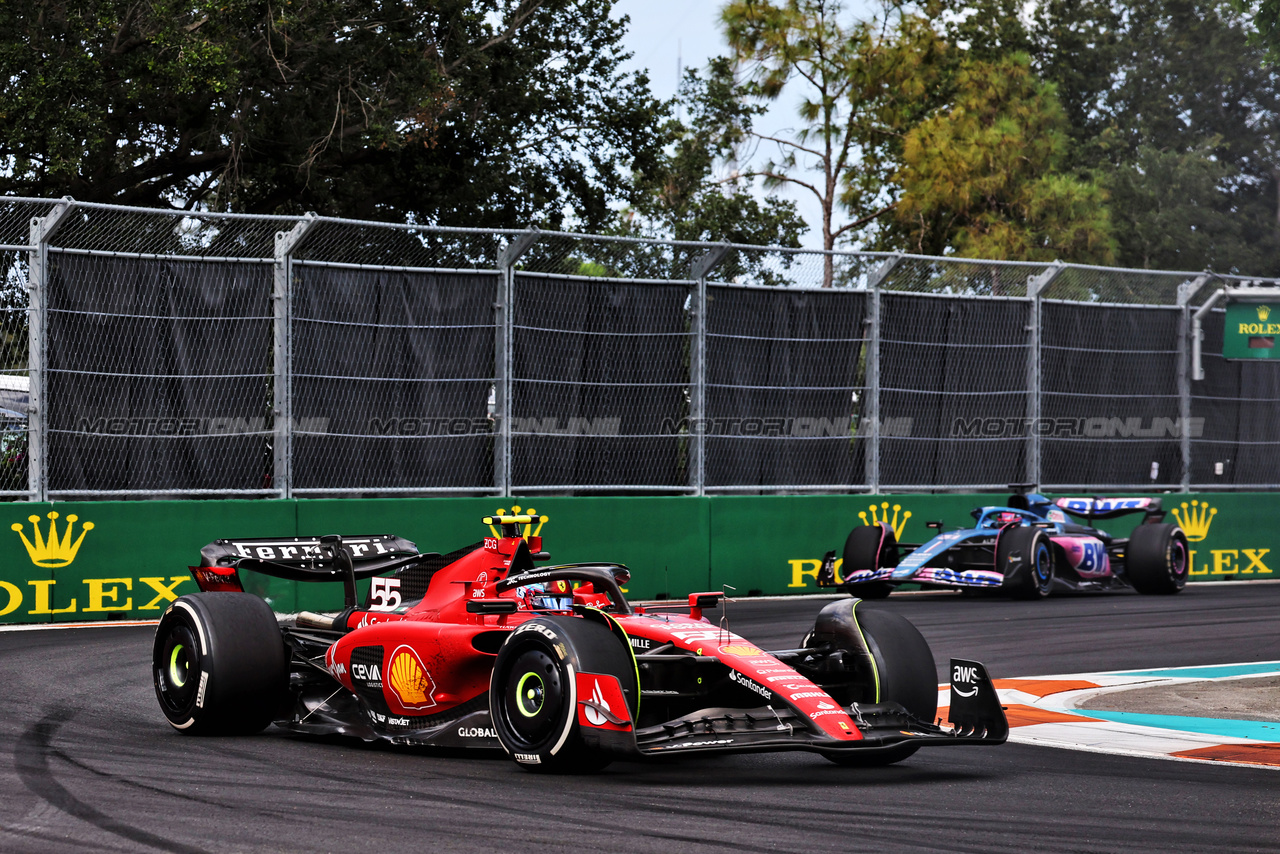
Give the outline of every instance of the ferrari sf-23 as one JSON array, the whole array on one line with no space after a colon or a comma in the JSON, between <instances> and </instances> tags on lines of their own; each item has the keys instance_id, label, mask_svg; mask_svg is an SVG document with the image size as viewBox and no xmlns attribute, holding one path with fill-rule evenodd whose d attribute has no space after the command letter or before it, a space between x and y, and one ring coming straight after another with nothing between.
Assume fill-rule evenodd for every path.
<instances>
[{"instance_id":1,"label":"ferrari sf-23","mask_svg":"<svg viewBox=\"0 0 1280 854\"><path fill-rule=\"evenodd\" d=\"M885 523L856 526L846 538L839 578L833 550L827 553L816 579L819 586L838 587L864 599L884 598L899 584L916 583L927 589L995 590L1020 599L1040 599L1056 590L1094 591L1130 587L1143 594L1176 594L1186 585L1189 567L1187 537L1178 525L1163 522L1164 511L1159 497L1060 498L1055 502L1033 491L1034 484L1014 484L1009 488L1018 490L1003 504L973 509L974 525L944 532L942 521L927 524L940 532L924 544L897 543L893 528ZM1128 537L1114 537L1091 523L1137 512L1144 516Z\"/></svg>"},{"instance_id":2,"label":"ferrari sf-23","mask_svg":"<svg viewBox=\"0 0 1280 854\"><path fill-rule=\"evenodd\" d=\"M413 543L393 535L219 540L204 547L193 574L202 592L177 598L159 621L153 649L154 686L162 711L174 728L190 734L247 734L273 725L293 733L348 736L403 744L503 750L528 770L592 771L617 758L634 759L691 753L807 750L844 765L879 765L903 760L924 745L1003 744L1009 730L990 677L977 661L951 660L949 725L937 720L939 688L931 650L916 628L900 616L845 597L824 607L797 648L767 651L703 617L704 610L721 606L722 593L697 593L670 607L632 605L622 592L630 571L612 563L535 566L546 558L538 532L547 517L503 511L483 519L494 535L450 554L419 553ZM243 591L242 571L301 581L342 582L346 607L335 615L306 612L279 618L262 598ZM372 579L363 602L357 603L357 580Z\"/></svg>"}]
</instances>

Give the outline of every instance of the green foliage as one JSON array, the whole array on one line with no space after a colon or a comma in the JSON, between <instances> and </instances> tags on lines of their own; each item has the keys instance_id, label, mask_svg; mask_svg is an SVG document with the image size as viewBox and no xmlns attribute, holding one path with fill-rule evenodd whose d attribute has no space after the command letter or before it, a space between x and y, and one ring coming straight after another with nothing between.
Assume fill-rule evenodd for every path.
<instances>
[{"instance_id":1,"label":"green foliage","mask_svg":"<svg viewBox=\"0 0 1280 854\"><path fill-rule=\"evenodd\" d=\"M903 131L930 110L943 44L925 19L887 6L881 16L862 19L850 16L840 0L730 0L721 14L738 69L745 77L743 95L763 101L778 99L786 89L799 97L800 128L792 137L751 133L758 143L777 148L779 156L743 173L763 178L767 187L789 185L812 194L821 208L823 248L830 250L893 207L885 192L888 179L895 167ZM829 257L823 277L825 285L833 284L835 272ZM840 207L850 215L848 221L838 223Z\"/></svg>"},{"instance_id":2,"label":"green foliage","mask_svg":"<svg viewBox=\"0 0 1280 854\"><path fill-rule=\"evenodd\" d=\"M1109 119L1098 160L1118 198L1132 193L1125 217L1135 231L1121 237L1123 264L1273 275L1280 272L1280 233L1277 204L1280 175L1280 76L1266 66L1262 52L1248 43L1249 26L1227 3L1208 0L1161 0L1152 4L1133 1L1127 11L1115 77L1119 81L1101 98ZM1169 240L1154 240L1154 229L1165 226L1174 229ZM1187 186L1191 192L1173 196L1165 181Z\"/></svg>"},{"instance_id":3,"label":"green foliage","mask_svg":"<svg viewBox=\"0 0 1280 854\"><path fill-rule=\"evenodd\" d=\"M998 60L965 59L954 76L951 102L946 110L935 113L906 133L902 168L896 177L903 191L893 215L912 252L1008 260L1065 261L1107 263L1112 260L1111 230L1103 191L1095 184L1059 172L1069 145L1066 117L1051 85L1034 78L1025 54Z\"/></svg>"},{"instance_id":4,"label":"green foliage","mask_svg":"<svg viewBox=\"0 0 1280 854\"><path fill-rule=\"evenodd\" d=\"M1057 96L1067 116L1074 142L1088 144L1106 123L1106 112L1099 109L1099 97L1110 87L1118 56L1121 21L1120 7L1112 0L1042 0L1029 7L1023 0L945 0L948 14L945 30L949 44L962 46L969 57L993 61L1017 54L1029 55L1035 75L1055 84ZM1079 148L1072 148L1073 163Z\"/></svg>"},{"instance_id":5,"label":"green foliage","mask_svg":"<svg viewBox=\"0 0 1280 854\"><path fill-rule=\"evenodd\" d=\"M726 58L713 58L704 76L692 69L687 71L678 96L683 118L670 118L662 128L666 146L649 169L636 172L634 202L622 215L616 233L690 241L799 247L799 236L806 228L793 202L770 196L761 198L752 192L749 182L731 170L735 152L750 131L752 119L765 109L749 101L734 79L732 63ZM764 256L733 254L717 272L717 276L763 275ZM691 262L705 249L698 247L675 250L669 261L672 274L684 277ZM724 177L716 177L721 170L730 173Z\"/></svg>"},{"instance_id":6,"label":"green foliage","mask_svg":"<svg viewBox=\"0 0 1280 854\"><path fill-rule=\"evenodd\" d=\"M1220 184L1229 174L1229 167L1213 158L1211 149L1205 148L1184 152L1163 150L1142 144L1132 162L1121 165L1109 178L1122 256L1143 267L1155 267L1157 259L1165 261L1187 258L1192 260L1180 267L1195 269L1200 266L1196 261L1214 257L1217 243L1229 239L1235 228L1230 215L1216 209Z\"/></svg>"},{"instance_id":7,"label":"green foliage","mask_svg":"<svg viewBox=\"0 0 1280 854\"><path fill-rule=\"evenodd\" d=\"M1270 20L1266 3L1257 5L1252 24L1247 5L1228 0L1049 0L1034 5L1030 18L1020 16L1027 7L1016 0L955 0L950 11L973 10L967 16L952 15L947 40L966 44L974 55L993 60L1021 51L1030 55L1032 72L1056 85L1074 143L1057 168L1098 184L1109 192L1117 262L1121 265L1280 275L1280 80L1259 46Z\"/></svg>"},{"instance_id":8,"label":"green foliage","mask_svg":"<svg viewBox=\"0 0 1280 854\"><path fill-rule=\"evenodd\" d=\"M596 227L608 217L610 202L628 197L629 170L657 156L662 105L651 98L645 77L618 72L625 22L610 19L611 0L417 0L216 0L33 0L0 5L0 78L6 80L0 106L0 192L253 212L303 212L491 226L560 225L568 208L581 226Z\"/></svg>"},{"instance_id":9,"label":"green foliage","mask_svg":"<svg viewBox=\"0 0 1280 854\"><path fill-rule=\"evenodd\" d=\"M1235 0L1234 6L1239 11L1244 13L1253 12L1253 22L1256 29L1250 35L1250 43L1265 51L1267 62L1272 65L1280 65L1280 0Z\"/></svg>"},{"instance_id":10,"label":"green foliage","mask_svg":"<svg viewBox=\"0 0 1280 854\"><path fill-rule=\"evenodd\" d=\"M716 178L717 165L733 162L738 147L751 130L752 118L763 111L763 107L748 102L734 80L732 67L728 59L719 56L710 61L705 81L696 70L688 70L680 91L680 103L688 118L670 120L664 128L670 153L658 162L650 175L641 174L639 181L648 191L643 197L653 202L645 212L663 222L672 239L795 246L805 226L795 211L794 204L774 197L756 198L740 175L730 174L724 178Z\"/></svg>"}]
</instances>

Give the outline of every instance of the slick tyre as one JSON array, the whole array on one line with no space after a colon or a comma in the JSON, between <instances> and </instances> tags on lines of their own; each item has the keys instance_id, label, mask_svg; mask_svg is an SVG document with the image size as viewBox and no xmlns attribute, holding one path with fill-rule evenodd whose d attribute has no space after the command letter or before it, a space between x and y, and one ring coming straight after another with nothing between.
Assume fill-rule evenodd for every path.
<instances>
[{"instance_id":1,"label":"slick tyre","mask_svg":"<svg viewBox=\"0 0 1280 854\"><path fill-rule=\"evenodd\" d=\"M288 656L274 613L262 598L244 593L217 592L186 595L175 601L160 619L153 645L153 682L161 709L173 728L190 735L244 735L262 731L274 720L287 688Z\"/></svg>"},{"instance_id":2,"label":"slick tyre","mask_svg":"<svg viewBox=\"0 0 1280 854\"><path fill-rule=\"evenodd\" d=\"M927 642L913 624L896 613L872 609L856 602L852 606L846 601L829 604L820 614L814 630L806 639L812 646L831 642L852 661L862 658L864 648L874 664L874 669L848 685L822 685L839 703L898 703L920 721L932 722L937 712L937 679L935 663ZM917 744L903 744L875 751L845 751L823 755L834 763L850 766L880 766L902 761L917 752Z\"/></svg>"},{"instance_id":3,"label":"slick tyre","mask_svg":"<svg viewBox=\"0 0 1280 854\"><path fill-rule=\"evenodd\" d=\"M894 531L886 526L874 525L860 525L851 531L844 546L842 568L846 577L853 570L896 567L900 560ZM863 599L882 599L888 597L894 588L889 582L877 581L858 584L846 584L845 588L853 595Z\"/></svg>"},{"instance_id":4,"label":"slick tyre","mask_svg":"<svg viewBox=\"0 0 1280 854\"><path fill-rule=\"evenodd\" d=\"M1185 586L1189 573L1188 546L1186 536L1179 526L1172 524L1140 524L1134 530L1130 538L1126 556L1126 570L1129 581L1139 593L1172 595L1180 592Z\"/></svg>"},{"instance_id":5,"label":"slick tyre","mask_svg":"<svg viewBox=\"0 0 1280 854\"><path fill-rule=\"evenodd\" d=\"M1049 538L1040 528L1021 527L1005 531L1000 535L996 555L996 570L1004 576L1002 587L1012 598L1026 600L1044 599L1052 592L1055 570L1053 546Z\"/></svg>"},{"instance_id":6,"label":"slick tyre","mask_svg":"<svg viewBox=\"0 0 1280 854\"><path fill-rule=\"evenodd\" d=\"M503 749L523 768L531 771L558 773L590 773L604 768L633 736L629 722L622 732L616 727L597 728L606 713L619 721L634 722L638 706L638 676L633 655L605 623L577 617L547 616L524 623L505 640L496 657L489 692L491 719ZM611 686L610 679L616 680L626 706L622 710L598 700L616 695L611 687L596 698L585 693L590 690L600 691L599 684ZM597 727L583 725L594 717Z\"/></svg>"}]
</instances>

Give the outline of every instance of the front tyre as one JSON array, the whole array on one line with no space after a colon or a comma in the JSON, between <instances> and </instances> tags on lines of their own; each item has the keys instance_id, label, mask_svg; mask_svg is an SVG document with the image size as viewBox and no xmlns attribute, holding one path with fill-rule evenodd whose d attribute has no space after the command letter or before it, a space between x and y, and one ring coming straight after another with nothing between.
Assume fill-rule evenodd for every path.
<instances>
[{"instance_id":1,"label":"front tyre","mask_svg":"<svg viewBox=\"0 0 1280 854\"><path fill-rule=\"evenodd\" d=\"M1172 524L1140 524L1134 530L1130 538L1126 555L1126 574L1131 584L1139 593L1172 595L1180 592L1185 586L1189 573L1188 544L1185 534L1179 526Z\"/></svg>"},{"instance_id":2,"label":"front tyre","mask_svg":"<svg viewBox=\"0 0 1280 854\"><path fill-rule=\"evenodd\" d=\"M246 593L201 593L182 596L168 608L158 624L153 646L153 682L161 710L175 730L194 735L220 735L251 734L261 731L273 721L287 687L288 657L274 613L262 599Z\"/></svg>"},{"instance_id":3,"label":"front tyre","mask_svg":"<svg viewBox=\"0 0 1280 854\"><path fill-rule=\"evenodd\" d=\"M847 537L843 552L842 568L846 579L852 571L897 567L900 557L895 535L891 527L883 524L875 525L862 525L854 528ZM874 581L863 583L848 583L844 586L852 595L864 599L882 599L888 597L893 589L893 584L883 581Z\"/></svg>"},{"instance_id":4,"label":"front tyre","mask_svg":"<svg viewBox=\"0 0 1280 854\"><path fill-rule=\"evenodd\" d=\"M1020 527L1002 532L999 537L996 558L996 570L1004 576L1002 588L1015 599L1034 600L1046 598L1052 590L1055 572L1053 549L1050 539L1043 530L1031 527Z\"/></svg>"},{"instance_id":5,"label":"front tyre","mask_svg":"<svg viewBox=\"0 0 1280 854\"><path fill-rule=\"evenodd\" d=\"M830 643L848 660L857 661L868 656L874 666L850 682L830 684L824 680L819 683L836 701L846 706L851 703L898 703L919 720L931 723L936 715L938 694L936 666L928 643L911 622L896 613L868 608L857 601L842 600L828 605L820 613L813 631L806 638L807 647ZM844 751L822 755L840 765L866 767L887 765L907 759L918 750L919 744L907 743L876 751Z\"/></svg>"},{"instance_id":6,"label":"front tyre","mask_svg":"<svg viewBox=\"0 0 1280 854\"><path fill-rule=\"evenodd\" d=\"M547 616L526 622L509 635L498 652L490 682L490 712L501 746L525 769L545 772L582 773L600 770L612 760L615 752L608 748L634 739L630 727L638 709L638 679L634 657L605 624L582 618ZM586 675L595 696L582 696L579 678ZM626 727L608 726L606 715L628 723ZM621 702L617 698L611 678L621 692ZM583 726L583 717L597 726Z\"/></svg>"}]
</instances>

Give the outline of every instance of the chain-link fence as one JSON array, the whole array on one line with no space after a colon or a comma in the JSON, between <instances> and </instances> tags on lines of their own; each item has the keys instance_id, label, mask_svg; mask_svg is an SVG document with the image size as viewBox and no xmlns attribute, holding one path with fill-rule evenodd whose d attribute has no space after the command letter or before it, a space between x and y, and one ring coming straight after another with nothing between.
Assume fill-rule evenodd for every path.
<instances>
[{"instance_id":1,"label":"chain-link fence","mask_svg":"<svg viewBox=\"0 0 1280 854\"><path fill-rule=\"evenodd\" d=\"M27 498L595 493L763 493L975 490L1024 481L1064 490L1280 488L1280 365L1222 360L1223 311L1211 298L1221 288L1275 283L1206 274L676 242L541 232L438 228L314 217L265 217L148 210L73 201L0 198L0 254L6 273L0 295L0 494ZM1202 324L1203 380L1192 379L1193 332Z\"/></svg>"}]
</instances>

